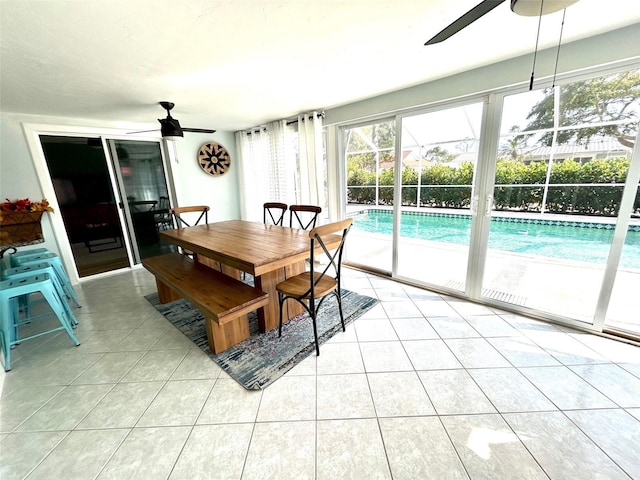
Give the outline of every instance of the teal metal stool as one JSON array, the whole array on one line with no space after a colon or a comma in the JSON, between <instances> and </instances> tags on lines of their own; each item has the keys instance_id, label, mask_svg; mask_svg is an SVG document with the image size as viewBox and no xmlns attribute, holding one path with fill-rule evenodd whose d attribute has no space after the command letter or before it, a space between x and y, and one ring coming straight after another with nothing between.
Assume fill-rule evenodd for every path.
<instances>
[{"instance_id":1,"label":"teal metal stool","mask_svg":"<svg viewBox=\"0 0 640 480\"><path fill-rule=\"evenodd\" d=\"M24 250L17 251L16 247L13 247L14 252L8 255L8 263L10 267L14 267L18 265L18 259L49 253L49 251L45 248L39 248ZM3 266L4 268L8 268L4 265Z\"/></svg>"},{"instance_id":2,"label":"teal metal stool","mask_svg":"<svg viewBox=\"0 0 640 480\"><path fill-rule=\"evenodd\" d=\"M70 321L63 305L64 300L58 294L49 274L41 273L24 278L0 281L0 329L1 343L4 354L4 367L5 371L11 370L11 349L13 345L56 331L65 330L76 346L80 345L72 329ZM46 300L60 322L60 326L25 337L19 338L19 327L21 323L18 313L17 304L18 297L29 295L39 292Z\"/></svg>"},{"instance_id":3,"label":"teal metal stool","mask_svg":"<svg viewBox=\"0 0 640 480\"><path fill-rule=\"evenodd\" d=\"M63 305L68 316L73 325L77 325L78 322L69 304L66 300L66 294L63 286L59 280L55 270L51 264L43 261L42 263L6 269L2 274L2 280L9 280L29 277L37 274L48 273L58 294L63 300ZM25 301L18 300L26 316L30 317L30 303L25 295Z\"/></svg>"},{"instance_id":4,"label":"teal metal stool","mask_svg":"<svg viewBox=\"0 0 640 480\"><path fill-rule=\"evenodd\" d=\"M60 259L57 254L53 253L40 253L42 254L18 256L12 255L10 258L11 267L15 267L35 265L45 262L50 264L54 269L61 284L62 285L67 296L72 299L77 307L81 306L75 291L72 286Z\"/></svg>"},{"instance_id":5,"label":"teal metal stool","mask_svg":"<svg viewBox=\"0 0 640 480\"><path fill-rule=\"evenodd\" d=\"M38 255L46 253L49 253L47 249L42 247L40 248L31 249L25 250L21 250L11 254L9 258L18 258L26 256Z\"/></svg>"}]
</instances>

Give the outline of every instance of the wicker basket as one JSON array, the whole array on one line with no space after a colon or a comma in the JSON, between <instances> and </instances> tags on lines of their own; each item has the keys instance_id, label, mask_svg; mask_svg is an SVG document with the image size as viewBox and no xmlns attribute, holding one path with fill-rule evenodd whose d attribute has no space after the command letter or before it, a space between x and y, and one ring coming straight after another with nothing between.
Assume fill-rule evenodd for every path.
<instances>
[{"instance_id":1,"label":"wicker basket","mask_svg":"<svg viewBox=\"0 0 640 480\"><path fill-rule=\"evenodd\" d=\"M0 211L0 247L26 245L36 243L40 243L44 241L41 224L41 219L44 212L40 211L36 212L24 211L14 212Z\"/></svg>"}]
</instances>

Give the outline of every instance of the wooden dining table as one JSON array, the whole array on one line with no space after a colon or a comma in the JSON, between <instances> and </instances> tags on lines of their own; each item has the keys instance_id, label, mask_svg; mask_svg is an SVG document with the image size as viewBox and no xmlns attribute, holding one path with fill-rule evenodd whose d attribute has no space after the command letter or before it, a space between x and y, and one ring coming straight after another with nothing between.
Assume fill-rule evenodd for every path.
<instances>
[{"instance_id":1,"label":"wooden dining table","mask_svg":"<svg viewBox=\"0 0 640 480\"><path fill-rule=\"evenodd\" d=\"M279 326L279 310L276 284L306 270L305 262L309 257L310 240L308 231L240 220L230 220L179 229L159 231L162 240L196 254L197 260L214 268L220 263L225 274L238 278L245 272L253 275L256 287L269 294L269 303L258 310L258 325L261 333ZM285 321L304 311L303 307L295 302L287 302L287 309L283 318ZM337 237L334 244L329 243L328 248L338 247L341 238Z\"/></svg>"}]
</instances>

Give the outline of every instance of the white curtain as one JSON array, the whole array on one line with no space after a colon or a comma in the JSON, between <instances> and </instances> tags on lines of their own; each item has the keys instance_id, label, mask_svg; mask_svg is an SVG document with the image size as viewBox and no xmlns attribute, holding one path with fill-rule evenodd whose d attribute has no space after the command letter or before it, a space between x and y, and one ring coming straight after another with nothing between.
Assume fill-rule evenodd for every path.
<instances>
[{"instance_id":1,"label":"white curtain","mask_svg":"<svg viewBox=\"0 0 640 480\"><path fill-rule=\"evenodd\" d=\"M322 116L315 112L298 115L298 162L299 174L298 203L317 205L326 208L325 191L325 164L323 152L322 121Z\"/></svg>"},{"instance_id":2,"label":"white curtain","mask_svg":"<svg viewBox=\"0 0 640 480\"><path fill-rule=\"evenodd\" d=\"M242 219L254 221L262 221L262 204L269 201L280 201L288 204L293 202L295 198L292 172L295 168L295 156L287 144L291 142L292 128L286 125L286 121L282 120L249 130L236 132L236 141L239 157L238 161L240 176L239 180L241 204L241 215Z\"/></svg>"},{"instance_id":3,"label":"white curtain","mask_svg":"<svg viewBox=\"0 0 640 480\"><path fill-rule=\"evenodd\" d=\"M300 114L297 124L288 125L286 121L282 120L249 130L236 132L236 142L238 154L241 219L253 221L263 221L262 204L269 201L277 201L289 204L313 204L326 208L325 181L325 165L323 153L322 118L317 112Z\"/></svg>"}]
</instances>

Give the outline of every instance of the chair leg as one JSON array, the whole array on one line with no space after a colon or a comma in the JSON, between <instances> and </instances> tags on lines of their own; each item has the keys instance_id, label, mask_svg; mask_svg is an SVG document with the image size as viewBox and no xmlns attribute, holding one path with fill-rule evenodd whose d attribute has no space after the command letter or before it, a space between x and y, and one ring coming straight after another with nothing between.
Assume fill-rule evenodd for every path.
<instances>
[{"instance_id":1,"label":"chair leg","mask_svg":"<svg viewBox=\"0 0 640 480\"><path fill-rule=\"evenodd\" d=\"M52 262L52 266L56 271L63 287L67 295L73 302L78 308L81 307L79 300L75 291L69 280L68 276L61 263L59 259L56 258L56 261Z\"/></svg>"},{"instance_id":2,"label":"chair leg","mask_svg":"<svg viewBox=\"0 0 640 480\"><path fill-rule=\"evenodd\" d=\"M341 298L340 292L337 289L335 293L337 300L339 311L342 326L343 332L346 331L345 326L343 312Z\"/></svg>"},{"instance_id":3,"label":"chair leg","mask_svg":"<svg viewBox=\"0 0 640 480\"><path fill-rule=\"evenodd\" d=\"M25 315L25 320L21 322L19 317L20 313L20 302L24 302L26 296L27 306L29 305L29 294L26 295L9 299L11 314L11 332L9 337L10 341L10 346L19 345L19 325L26 323L30 323L30 310L27 308L22 310Z\"/></svg>"},{"instance_id":4,"label":"chair leg","mask_svg":"<svg viewBox=\"0 0 640 480\"><path fill-rule=\"evenodd\" d=\"M10 307L9 302L3 301L0 307L0 334L2 342L2 348L4 355L4 367L5 371L11 370L11 335L10 331L14 328L13 322L14 324L12 307Z\"/></svg>"},{"instance_id":5,"label":"chair leg","mask_svg":"<svg viewBox=\"0 0 640 480\"><path fill-rule=\"evenodd\" d=\"M62 326L76 346L81 345L74 333L72 327L73 324L66 311L63 306L64 299L59 297L56 291L52 288L51 290L46 290L40 291L47 300L50 306L58 318Z\"/></svg>"},{"instance_id":6,"label":"chair leg","mask_svg":"<svg viewBox=\"0 0 640 480\"><path fill-rule=\"evenodd\" d=\"M283 309L283 305L285 300L284 295L279 292L278 291L279 311L279 337L281 337L282 333L282 329Z\"/></svg>"},{"instance_id":7,"label":"chair leg","mask_svg":"<svg viewBox=\"0 0 640 480\"><path fill-rule=\"evenodd\" d=\"M314 335L315 343L317 355L318 357L320 354L317 330L317 324L316 320L317 312L312 312L315 314L312 316L312 320Z\"/></svg>"}]
</instances>

